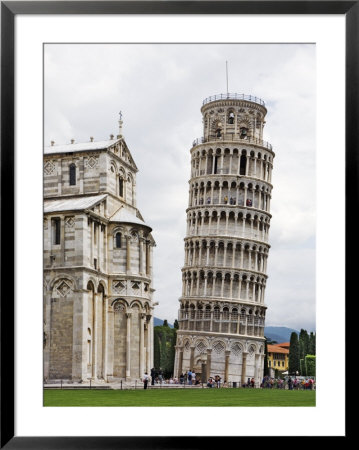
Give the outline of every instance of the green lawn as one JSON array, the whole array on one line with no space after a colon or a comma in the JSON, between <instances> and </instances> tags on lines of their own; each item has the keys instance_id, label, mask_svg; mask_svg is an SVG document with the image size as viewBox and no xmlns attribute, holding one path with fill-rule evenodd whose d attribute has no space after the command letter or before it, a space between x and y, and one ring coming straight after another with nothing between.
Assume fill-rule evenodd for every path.
<instances>
[{"instance_id":1,"label":"green lawn","mask_svg":"<svg viewBox=\"0 0 359 450\"><path fill-rule=\"evenodd\" d=\"M167 389L145 390L141 389L135 390L52 390L48 389L44 390L44 406L260 406L315 406L315 391L297 391L261 389L241 389L222 388L220 389Z\"/></svg>"}]
</instances>

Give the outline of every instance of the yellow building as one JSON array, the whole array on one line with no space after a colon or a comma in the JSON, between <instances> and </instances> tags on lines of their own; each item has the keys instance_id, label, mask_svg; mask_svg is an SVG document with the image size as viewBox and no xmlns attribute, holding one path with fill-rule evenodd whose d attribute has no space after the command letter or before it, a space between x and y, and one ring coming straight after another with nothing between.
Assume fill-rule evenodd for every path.
<instances>
[{"instance_id":1,"label":"yellow building","mask_svg":"<svg viewBox=\"0 0 359 450\"><path fill-rule=\"evenodd\" d=\"M276 369L280 371L287 371L288 369L289 347L290 343L281 343L274 345L267 345L268 359L268 367L274 370Z\"/></svg>"}]
</instances>

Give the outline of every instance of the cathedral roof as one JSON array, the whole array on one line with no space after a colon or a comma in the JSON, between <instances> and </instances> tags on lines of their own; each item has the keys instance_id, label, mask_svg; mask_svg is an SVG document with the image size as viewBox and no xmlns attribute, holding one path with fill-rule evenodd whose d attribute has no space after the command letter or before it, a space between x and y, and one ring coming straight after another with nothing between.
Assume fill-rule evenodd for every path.
<instances>
[{"instance_id":1,"label":"cathedral roof","mask_svg":"<svg viewBox=\"0 0 359 450\"><path fill-rule=\"evenodd\" d=\"M110 219L110 222L115 222L130 223L142 225L147 227L150 228L144 221L139 218L133 213L129 211L122 206L122 207L113 214Z\"/></svg>"},{"instance_id":2,"label":"cathedral roof","mask_svg":"<svg viewBox=\"0 0 359 450\"><path fill-rule=\"evenodd\" d=\"M98 195L94 196L73 198L66 198L55 200L44 200L44 213L56 212L72 210L82 210L90 208L94 206L101 201L106 198L106 194L101 194L103 195Z\"/></svg>"},{"instance_id":3,"label":"cathedral roof","mask_svg":"<svg viewBox=\"0 0 359 450\"><path fill-rule=\"evenodd\" d=\"M56 145L48 146L44 147L44 154L61 153L68 153L72 152L85 151L98 150L105 149L116 143L118 139L111 139L113 140L95 141L91 142L77 143L61 145Z\"/></svg>"}]
</instances>

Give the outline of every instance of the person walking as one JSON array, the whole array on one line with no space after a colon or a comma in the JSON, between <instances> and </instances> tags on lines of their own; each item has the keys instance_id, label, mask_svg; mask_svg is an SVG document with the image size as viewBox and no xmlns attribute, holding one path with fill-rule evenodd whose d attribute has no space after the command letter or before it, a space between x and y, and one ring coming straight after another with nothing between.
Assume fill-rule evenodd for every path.
<instances>
[{"instance_id":1,"label":"person walking","mask_svg":"<svg viewBox=\"0 0 359 450\"><path fill-rule=\"evenodd\" d=\"M192 384L196 384L196 374L194 370L192 370Z\"/></svg>"},{"instance_id":2,"label":"person walking","mask_svg":"<svg viewBox=\"0 0 359 450\"><path fill-rule=\"evenodd\" d=\"M291 377L289 377L288 382L288 389L291 390L293 389L293 383Z\"/></svg>"},{"instance_id":3,"label":"person walking","mask_svg":"<svg viewBox=\"0 0 359 450\"><path fill-rule=\"evenodd\" d=\"M151 370L151 385L154 385L155 381L155 370L153 367Z\"/></svg>"},{"instance_id":4,"label":"person walking","mask_svg":"<svg viewBox=\"0 0 359 450\"><path fill-rule=\"evenodd\" d=\"M191 385L192 385L192 372L190 368L187 373L188 384Z\"/></svg>"},{"instance_id":5,"label":"person walking","mask_svg":"<svg viewBox=\"0 0 359 450\"><path fill-rule=\"evenodd\" d=\"M149 379L149 376L146 371L145 373L142 380L144 384L144 389L147 389L147 387Z\"/></svg>"}]
</instances>

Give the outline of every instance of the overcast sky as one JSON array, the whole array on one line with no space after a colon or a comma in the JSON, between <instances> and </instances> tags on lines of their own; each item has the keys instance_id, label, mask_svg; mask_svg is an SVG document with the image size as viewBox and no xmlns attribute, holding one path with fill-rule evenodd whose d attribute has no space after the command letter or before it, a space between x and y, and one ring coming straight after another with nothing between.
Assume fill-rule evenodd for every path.
<instances>
[{"instance_id":1,"label":"overcast sky","mask_svg":"<svg viewBox=\"0 0 359 450\"><path fill-rule=\"evenodd\" d=\"M154 315L172 323L177 316L182 279L181 271L184 261L184 241L186 226L186 208L188 204L188 182L190 174L190 152L192 141L202 135L201 107L203 99L212 95L226 92L225 61L229 66L229 92L249 94L262 98L268 110L263 138L271 143L275 152L271 208L270 249L268 264L268 276L265 300L267 307L266 325L285 326L300 329L315 330L315 216L316 206L315 177L316 81L315 46L311 44L126 44L96 45L53 44L45 46L45 146L53 140L58 144L70 143L72 138L79 142L88 142L91 135L96 140L108 139L110 134L118 134L118 112L123 112L123 134L139 170L137 177L137 206L145 220L152 228L157 245L154 251L154 300L159 302Z\"/></svg>"}]
</instances>

